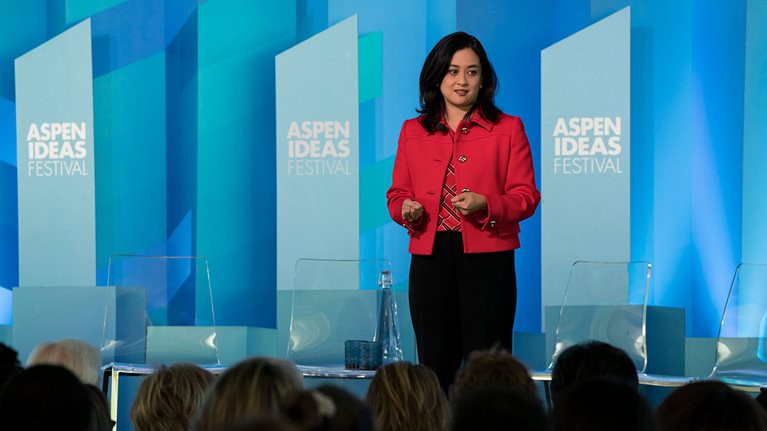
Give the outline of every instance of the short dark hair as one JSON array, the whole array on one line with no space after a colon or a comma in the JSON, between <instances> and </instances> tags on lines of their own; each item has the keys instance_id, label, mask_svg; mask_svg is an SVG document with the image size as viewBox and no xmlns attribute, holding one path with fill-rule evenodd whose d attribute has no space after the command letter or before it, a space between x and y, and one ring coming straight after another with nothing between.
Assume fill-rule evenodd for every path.
<instances>
[{"instance_id":1,"label":"short dark hair","mask_svg":"<svg viewBox=\"0 0 767 431\"><path fill-rule=\"evenodd\" d=\"M554 406L551 419L553 431L579 431L602 430L629 431L650 431L655 427L650 407L637 390L624 382L610 377L594 379L577 383L561 394Z\"/></svg>"},{"instance_id":2,"label":"short dark hair","mask_svg":"<svg viewBox=\"0 0 767 431\"><path fill-rule=\"evenodd\" d=\"M480 108L483 117L496 124L502 112L493 103L499 86L496 74L480 41L475 37L464 32L455 32L444 37L437 43L428 55L422 68L419 81L420 93L420 107L417 111L422 114L420 121L423 127L430 133L435 132L445 113L445 106L444 97L440 90L440 85L448 71L453 56L457 51L467 48L472 49L479 58L480 62L482 82L477 99L474 106Z\"/></svg>"},{"instance_id":3,"label":"short dark hair","mask_svg":"<svg viewBox=\"0 0 767 431\"><path fill-rule=\"evenodd\" d=\"M746 431L767 429L767 413L759 406L757 402L747 395L734 389L723 382L715 381L702 381L688 384L676 390L666 397L656 411L656 417L659 431L665 431L669 430L680 431L710 429L714 430L733 429Z\"/></svg>"},{"instance_id":4,"label":"short dark hair","mask_svg":"<svg viewBox=\"0 0 767 431\"><path fill-rule=\"evenodd\" d=\"M522 431L542 431L548 429L548 421L547 416L539 399L528 392L505 386L486 386L476 390L461 398L455 403L453 431L510 429Z\"/></svg>"},{"instance_id":5,"label":"short dark hair","mask_svg":"<svg viewBox=\"0 0 767 431\"><path fill-rule=\"evenodd\" d=\"M527 368L510 353L497 347L488 350L476 351L471 353L463 368L458 371L455 379L449 390L450 401L453 402L479 388L490 385L501 385L525 392L537 397L537 386L530 376Z\"/></svg>"},{"instance_id":6,"label":"short dark hair","mask_svg":"<svg viewBox=\"0 0 767 431\"><path fill-rule=\"evenodd\" d=\"M577 383L601 377L608 377L619 380L633 387L638 389L638 379L635 364L624 351L607 343L599 341L588 341L568 348L557 357L552 373L551 388L553 402L557 401L559 394L569 387Z\"/></svg>"}]
</instances>

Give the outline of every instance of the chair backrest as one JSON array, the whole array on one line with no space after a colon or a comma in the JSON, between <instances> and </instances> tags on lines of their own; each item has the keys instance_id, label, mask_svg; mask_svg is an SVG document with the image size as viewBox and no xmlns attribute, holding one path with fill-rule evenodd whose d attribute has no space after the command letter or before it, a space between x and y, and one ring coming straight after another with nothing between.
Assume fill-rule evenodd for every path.
<instances>
[{"instance_id":1,"label":"chair backrest","mask_svg":"<svg viewBox=\"0 0 767 431\"><path fill-rule=\"evenodd\" d=\"M598 262L578 261L572 265L563 299L556 330L554 350L549 367L551 370L558 356L568 347L585 341L596 340L608 343L625 351L634 362L639 372L644 372L647 362L646 335L646 314L647 298L651 273L651 265L647 262Z\"/></svg>"},{"instance_id":2,"label":"chair backrest","mask_svg":"<svg viewBox=\"0 0 767 431\"><path fill-rule=\"evenodd\" d=\"M360 260L298 259L295 265L295 273L291 304L290 327L287 349L287 357L300 365L336 367L344 363L344 344L346 340L365 340L372 341L375 333L377 310L377 291L380 272L391 271L391 263L383 259Z\"/></svg>"},{"instance_id":3,"label":"chair backrest","mask_svg":"<svg viewBox=\"0 0 767 431\"><path fill-rule=\"evenodd\" d=\"M105 305L103 334L101 349L103 361L143 364L190 362L202 365L221 365L216 337L215 320L209 266L206 258L195 256L168 256L114 255L109 258L107 286L119 286L115 291L116 296Z\"/></svg>"},{"instance_id":4,"label":"chair backrest","mask_svg":"<svg viewBox=\"0 0 767 431\"><path fill-rule=\"evenodd\" d=\"M717 342L715 364L710 377L736 385L759 387L767 385L767 353L765 349L765 337L767 329L767 265L742 263L736 268L722 315Z\"/></svg>"}]
</instances>

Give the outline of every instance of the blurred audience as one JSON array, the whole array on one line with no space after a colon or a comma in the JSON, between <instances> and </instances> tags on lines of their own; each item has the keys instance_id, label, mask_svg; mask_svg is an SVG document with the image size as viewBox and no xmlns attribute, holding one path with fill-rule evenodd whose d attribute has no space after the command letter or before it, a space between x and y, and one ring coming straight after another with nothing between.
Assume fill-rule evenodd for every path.
<instances>
[{"instance_id":1,"label":"blurred audience","mask_svg":"<svg viewBox=\"0 0 767 431\"><path fill-rule=\"evenodd\" d=\"M638 381L636 366L628 355L622 350L609 344L598 341L590 341L569 347L560 354L556 360L552 373L551 388L552 401L556 404L559 395L568 388L578 383L598 378L606 377L623 382L637 391Z\"/></svg>"},{"instance_id":2,"label":"blurred audience","mask_svg":"<svg viewBox=\"0 0 767 431\"><path fill-rule=\"evenodd\" d=\"M441 431L449 428L450 414L446 398L435 373L430 369L422 365L405 362L395 362L379 368L371 382L366 395L366 400L372 408L379 429L389 431L424 431L428 430Z\"/></svg>"},{"instance_id":3,"label":"blurred audience","mask_svg":"<svg viewBox=\"0 0 767 431\"><path fill-rule=\"evenodd\" d=\"M623 431L650 431L654 429L653 418L650 408L646 402L634 387L621 380L609 378L592 379L574 384L561 392L554 406L552 416L552 431L585 431L600 430Z\"/></svg>"},{"instance_id":4,"label":"blurred audience","mask_svg":"<svg viewBox=\"0 0 767 431\"><path fill-rule=\"evenodd\" d=\"M548 426L548 418L540 400L528 391L524 391L505 384L501 385L486 385L479 387L451 402L453 406L453 431L496 430L535 431L546 431Z\"/></svg>"},{"instance_id":5,"label":"blurred audience","mask_svg":"<svg viewBox=\"0 0 767 431\"><path fill-rule=\"evenodd\" d=\"M526 367L509 352L494 348L493 349L473 352L462 369L458 371L454 383L450 386L449 395L451 403L477 389L490 385L504 386L531 394L537 398L538 392L535 383L530 376Z\"/></svg>"},{"instance_id":6,"label":"blurred audience","mask_svg":"<svg viewBox=\"0 0 767 431\"><path fill-rule=\"evenodd\" d=\"M227 427L220 428L221 431L301 431L300 429L295 427L288 419L282 417L261 416L250 419L247 419Z\"/></svg>"},{"instance_id":7,"label":"blurred audience","mask_svg":"<svg viewBox=\"0 0 767 431\"><path fill-rule=\"evenodd\" d=\"M87 429L90 431L109 431L113 429L114 423L111 419L109 408L106 397L102 391L95 386L88 384L83 385L91 407L91 412L89 425Z\"/></svg>"},{"instance_id":8,"label":"blurred audience","mask_svg":"<svg viewBox=\"0 0 767 431\"><path fill-rule=\"evenodd\" d=\"M84 383L98 386L99 380L101 361L98 349L80 340L74 339L64 339L53 342L42 343L35 348L30 355L27 361L27 366L42 365L58 365L68 369L73 373Z\"/></svg>"},{"instance_id":9,"label":"blurred audience","mask_svg":"<svg viewBox=\"0 0 767 431\"><path fill-rule=\"evenodd\" d=\"M329 385L324 385L314 390L297 392L289 396L284 403L283 413L288 418L302 431L372 431L376 429L371 409L358 398L342 388Z\"/></svg>"},{"instance_id":10,"label":"blurred audience","mask_svg":"<svg viewBox=\"0 0 767 431\"><path fill-rule=\"evenodd\" d=\"M0 391L4 384L12 377L21 372L22 368L19 360L17 351L2 343L0 343Z\"/></svg>"},{"instance_id":11,"label":"blurred audience","mask_svg":"<svg viewBox=\"0 0 767 431\"><path fill-rule=\"evenodd\" d=\"M295 365L287 361L273 358L257 357L240 362L225 372L214 384L206 396L203 406L193 428L197 431L215 431L238 423L250 418L267 415L279 415L281 403L288 394L303 389L302 378Z\"/></svg>"},{"instance_id":12,"label":"blurred audience","mask_svg":"<svg viewBox=\"0 0 767 431\"><path fill-rule=\"evenodd\" d=\"M755 399L766 412L767 410L767 388L763 387L762 387L759 394Z\"/></svg>"},{"instance_id":13,"label":"blurred audience","mask_svg":"<svg viewBox=\"0 0 767 431\"><path fill-rule=\"evenodd\" d=\"M196 365L183 363L167 367L163 366L142 381L131 409L131 418L135 431L184 431L188 429L193 419L202 406L206 390L213 379L212 374Z\"/></svg>"},{"instance_id":14,"label":"blurred audience","mask_svg":"<svg viewBox=\"0 0 767 431\"><path fill-rule=\"evenodd\" d=\"M75 375L63 367L50 365L38 365L29 368L21 372L9 381L0 395L0 421L3 431L30 431L37 430L82 431L87 430L90 422L91 406L84 386Z\"/></svg>"},{"instance_id":15,"label":"blurred audience","mask_svg":"<svg viewBox=\"0 0 767 431\"><path fill-rule=\"evenodd\" d=\"M659 431L677 431L710 430L714 431L735 430L744 431L767 430L767 414L756 401L744 393L740 392L721 382L715 381L703 381L688 384L674 391L664 400L656 411L656 415Z\"/></svg>"}]
</instances>

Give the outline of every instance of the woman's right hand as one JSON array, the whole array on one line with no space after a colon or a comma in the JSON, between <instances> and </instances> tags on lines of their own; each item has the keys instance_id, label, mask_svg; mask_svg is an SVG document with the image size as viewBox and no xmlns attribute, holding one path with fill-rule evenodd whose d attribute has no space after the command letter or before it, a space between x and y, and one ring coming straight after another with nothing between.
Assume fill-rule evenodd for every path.
<instances>
[{"instance_id":1,"label":"woman's right hand","mask_svg":"<svg viewBox=\"0 0 767 431\"><path fill-rule=\"evenodd\" d=\"M403 203L402 208L402 216L405 221L409 223L413 223L419 219L423 214L424 209L422 205L418 202L410 199L406 199Z\"/></svg>"}]
</instances>

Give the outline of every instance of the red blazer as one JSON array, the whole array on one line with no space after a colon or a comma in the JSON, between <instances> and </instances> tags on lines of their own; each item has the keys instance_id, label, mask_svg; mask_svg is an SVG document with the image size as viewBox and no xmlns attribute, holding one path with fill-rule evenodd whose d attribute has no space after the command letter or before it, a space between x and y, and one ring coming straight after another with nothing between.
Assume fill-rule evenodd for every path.
<instances>
[{"instance_id":1,"label":"red blazer","mask_svg":"<svg viewBox=\"0 0 767 431\"><path fill-rule=\"evenodd\" d=\"M530 147L520 118L502 114L498 124L493 124L475 112L471 120L461 122L457 129L455 146L450 135L439 131L431 135L423 128L417 118L405 121L401 130L394 166L392 184L386 195L390 214L395 222L406 227L411 237L409 251L414 254L432 254L444 176L453 150L457 190L469 189L486 197L487 210L476 212L460 219L464 253L496 252L519 248L519 222L533 214L540 200L540 194L535 183ZM401 209L405 198L420 202L424 208L424 215L413 225L403 219Z\"/></svg>"}]
</instances>

